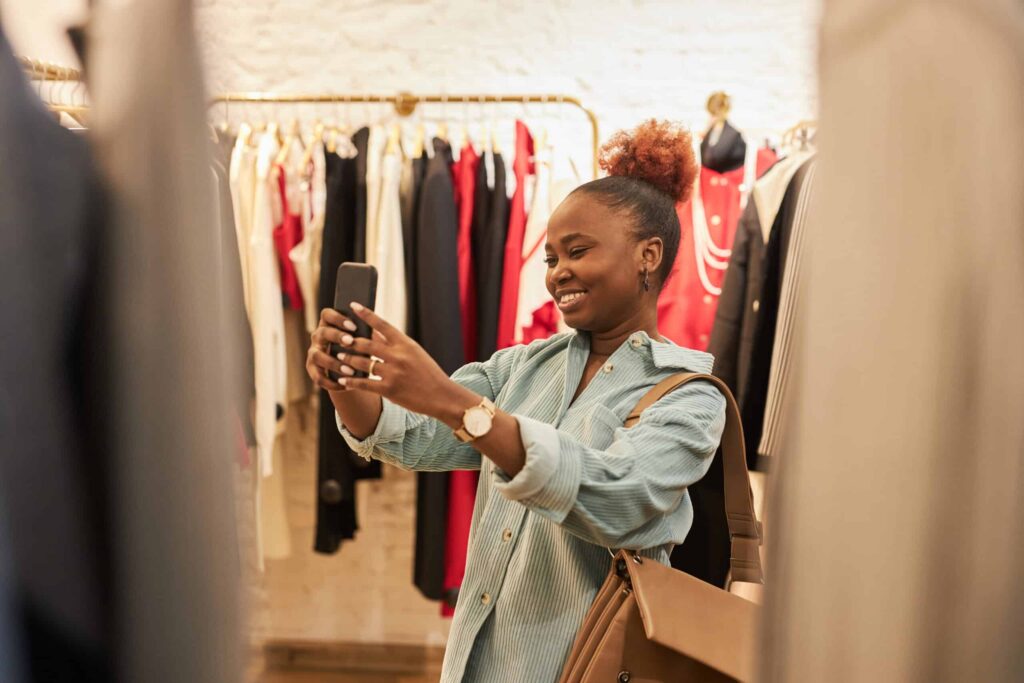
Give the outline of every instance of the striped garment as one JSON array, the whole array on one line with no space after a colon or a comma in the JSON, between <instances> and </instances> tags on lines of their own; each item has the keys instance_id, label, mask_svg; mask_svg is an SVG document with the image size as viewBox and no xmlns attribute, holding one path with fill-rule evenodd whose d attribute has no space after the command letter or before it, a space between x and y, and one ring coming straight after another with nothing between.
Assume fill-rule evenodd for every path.
<instances>
[{"instance_id":1,"label":"striped garment","mask_svg":"<svg viewBox=\"0 0 1024 683\"><path fill-rule=\"evenodd\" d=\"M338 425L355 452L410 470L433 471L482 469L470 534L466 572L450 633L441 680L446 683L556 682L583 618L610 566L609 548L636 548L645 556L667 564L671 548L685 539L694 515L686 488L706 474L726 422L723 396L706 382L686 385L649 408L631 431L622 428L625 417L647 390L663 378L682 371L711 372L712 355L653 340L643 332L634 333L610 358L571 406L589 353L589 335L572 332L498 352L487 362L466 365L452 379L495 402L499 408L517 417L526 454L526 466L511 479L471 446L457 441L449 428L433 419L407 411L387 401L374 434L359 442Z\"/></svg>"},{"instance_id":2,"label":"striped garment","mask_svg":"<svg viewBox=\"0 0 1024 683\"><path fill-rule=\"evenodd\" d=\"M757 453L766 456L772 456L777 454L784 429L785 410L789 400L790 377L795 323L799 310L801 286L800 279L803 271L805 231L810 200L813 195L813 182L816 166L816 158L811 158L801 169L805 175L799 188L800 194L790 233L788 252L785 259L786 266L782 281L765 407L762 436Z\"/></svg>"}]
</instances>

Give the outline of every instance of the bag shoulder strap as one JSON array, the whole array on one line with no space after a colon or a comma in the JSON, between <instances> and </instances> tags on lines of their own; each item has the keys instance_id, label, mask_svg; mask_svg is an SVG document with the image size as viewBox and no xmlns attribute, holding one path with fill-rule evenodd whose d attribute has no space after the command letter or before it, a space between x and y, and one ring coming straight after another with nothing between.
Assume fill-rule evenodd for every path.
<instances>
[{"instance_id":1,"label":"bag shoulder strap","mask_svg":"<svg viewBox=\"0 0 1024 683\"><path fill-rule=\"evenodd\" d=\"M679 373L666 378L650 389L640 400L627 417L624 426L629 429L638 422L643 411L669 393L691 382L700 381L711 383L722 393L726 400L726 422L721 443L723 463L725 506L731 542L731 559L732 580L759 583L764 581L759 552L762 539L762 528L755 514L746 461L744 438L738 406L728 386L719 378L709 374L693 373Z\"/></svg>"}]
</instances>

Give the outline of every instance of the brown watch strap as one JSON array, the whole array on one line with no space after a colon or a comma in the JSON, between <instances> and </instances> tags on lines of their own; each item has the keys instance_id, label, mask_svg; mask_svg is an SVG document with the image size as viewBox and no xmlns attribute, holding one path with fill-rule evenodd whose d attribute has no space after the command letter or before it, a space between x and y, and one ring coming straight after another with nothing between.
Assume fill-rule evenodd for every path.
<instances>
[{"instance_id":1,"label":"brown watch strap","mask_svg":"<svg viewBox=\"0 0 1024 683\"><path fill-rule=\"evenodd\" d=\"M758 549L762 541L762 529L755 513L746 460L744 438L738 406L728 387L721 379L709 374L691 373L679 373L662 380L645 394L626 418L625 427L630 429L638 422L643 411L668 393L693 381L705 381L714 385L726 399L726 422L721 443L724 477L725 506L731 542L731 559L732 581L763 583L763 573Z\"/></svg>"}]
</instances>

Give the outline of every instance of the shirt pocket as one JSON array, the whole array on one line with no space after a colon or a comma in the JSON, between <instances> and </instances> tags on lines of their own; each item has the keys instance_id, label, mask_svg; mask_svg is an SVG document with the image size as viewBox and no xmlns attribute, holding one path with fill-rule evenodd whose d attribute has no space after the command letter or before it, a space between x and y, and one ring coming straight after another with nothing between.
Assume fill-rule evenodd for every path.
<instances>
[{"instance_id":1,"label":"shirt pocket","mask_svg":"<svg viewBox=\"0 0 1024 683\"><path fill-rule=\"evenodd\" d=\"M624 420L618 417L614 411L601 404L595 404L588 415L585 422L585 438L586 444L593 448L604 449L612 444L615 430L623 426Z\"/></svg>"}]
</instances>

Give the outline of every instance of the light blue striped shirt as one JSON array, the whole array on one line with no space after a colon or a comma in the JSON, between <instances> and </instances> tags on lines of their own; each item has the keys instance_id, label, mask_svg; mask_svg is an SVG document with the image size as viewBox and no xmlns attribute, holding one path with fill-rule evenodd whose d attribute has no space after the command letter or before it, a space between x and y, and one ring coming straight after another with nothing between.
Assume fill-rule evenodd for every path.
<instances>
[{"instance_id":1,"label":"light blue striped shirt","mask_svg":"<svg viewBox=\"0 0 1024 683\"><path fill-rule=\"evenodd\" d=\"M458 441L446 425L386 401L375 432L362 442L340 429L356 453L407 469L427 471L481 470L470 534L466 572L452 624L441 679L445 683L556 682L577 631L610 566L609 548L630 548L666 564L673 546L683 541L692 523L692 507L685 488L705 475L725 425L725 401L720 393L708 383L688 384L650 407L632 430L622 428L626 416L648 389L665 377L682 371L711 372L713 357L708 354L653 340L644 332L633 333L610 357L571 406L590 350L587 333L569 333L500 351L485 363L471 363L451 377L517 418L526 454L525 467L511 479L471 446Z\"/></svg>"}]
</instances>

